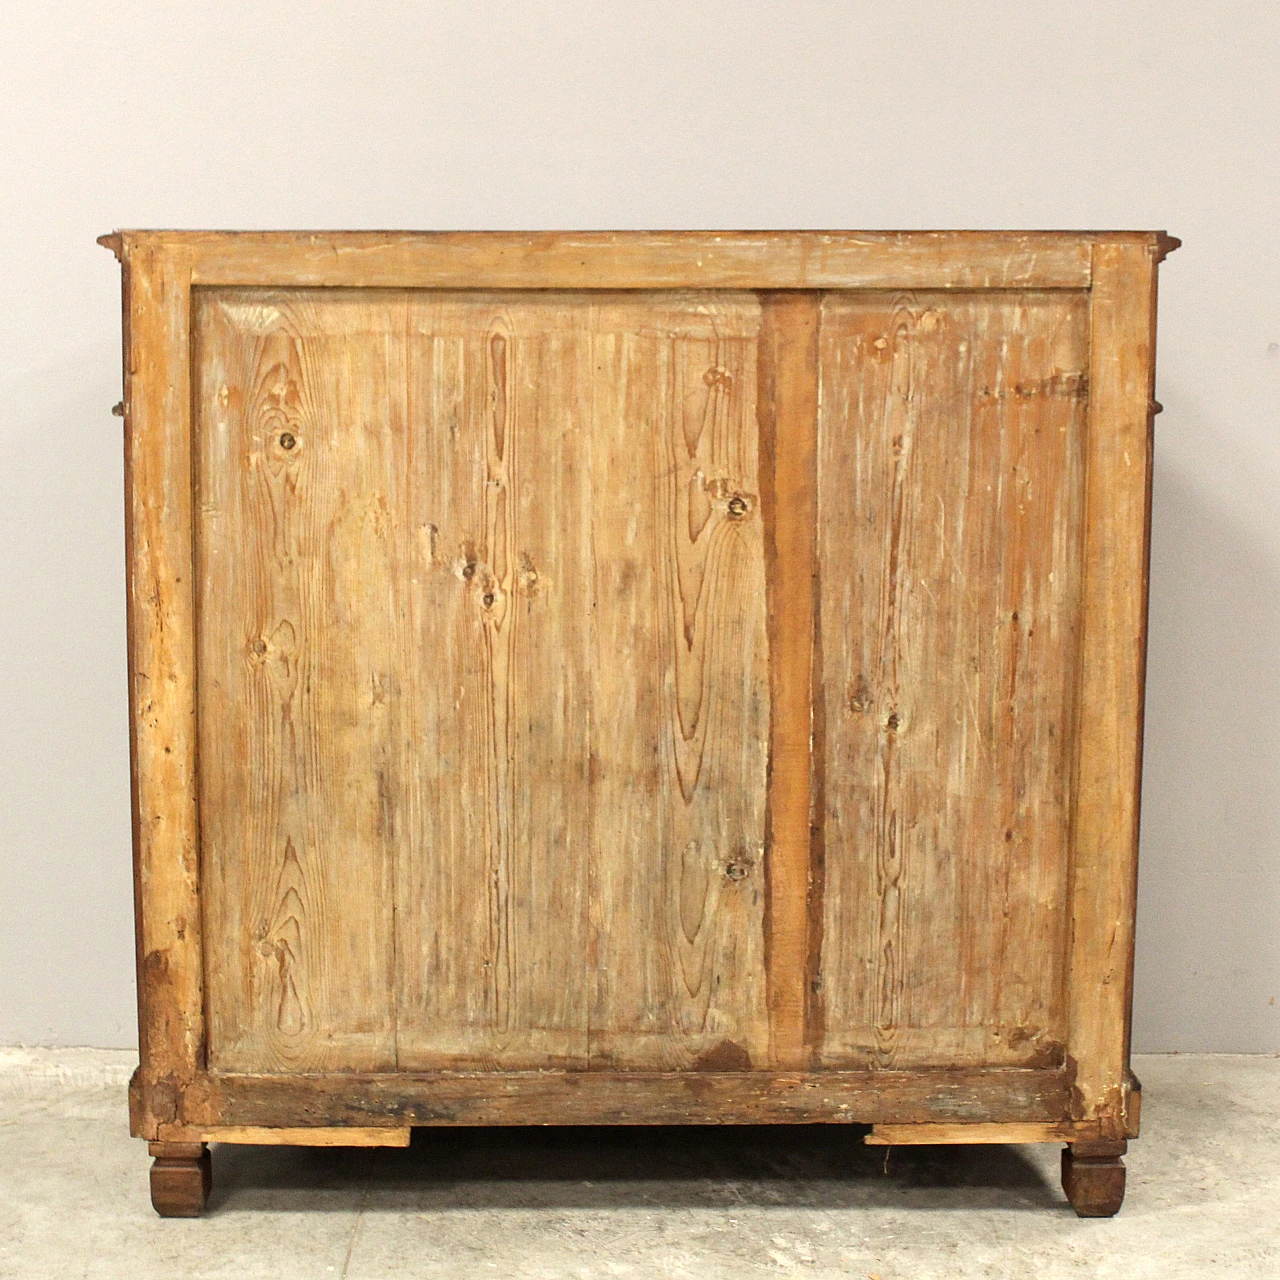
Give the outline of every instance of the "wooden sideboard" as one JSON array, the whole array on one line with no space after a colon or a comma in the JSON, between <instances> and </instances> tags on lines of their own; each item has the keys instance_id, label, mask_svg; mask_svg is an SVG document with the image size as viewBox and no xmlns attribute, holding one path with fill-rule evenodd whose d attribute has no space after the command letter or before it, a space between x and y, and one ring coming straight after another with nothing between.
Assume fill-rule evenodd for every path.
<instances>
[{"instance_id":1,"label":"wooden sideboard","mask_svg":"<svg viewBox=\"0 0 1280 1280\"><path fill-rule=\"evenodd\" d=\"M1145 632L1157 262L1178 242L1158 232L234 233L128 231L102 237L123 263L131 718L141 1064L130 1090L132 1132L152 1144L152 1200L161 1214L198 1214L210 1188L209 1142L404 1145L414 1125L840 1122L868 1143L1061 1142L1066 1195L1081 1215L1117 1211L1140 1099L1128 1062Z\"/></svg>"}]
</instances>

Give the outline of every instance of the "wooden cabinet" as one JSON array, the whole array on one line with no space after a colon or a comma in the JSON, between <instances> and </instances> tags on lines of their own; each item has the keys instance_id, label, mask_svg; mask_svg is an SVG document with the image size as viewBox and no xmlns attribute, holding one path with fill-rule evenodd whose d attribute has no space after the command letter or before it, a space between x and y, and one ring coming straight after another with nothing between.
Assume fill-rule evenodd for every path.
<instances>
[{"instance_id":1,"label":"wooden cabinet","mask_svg":"<svg viewBox=\"0 0 1280 1280\"><path fill-rule=\"evenodd\" d=\"M1061 1141L1067 1193L1080 1213L1115 1212L1138 1104L1128 1047L1144 643L1156 264L1174 242L1161 233L305 234L126 232L104 238L124 263L130 631L141 1061L131 1092L132 1131L153 1144L153 1198L161 1213L198 1213L207 1191L209 1141L404 1144L412 1125L837 1121L867 1126L873 1143Z\"/></svg>"}]
</instances>

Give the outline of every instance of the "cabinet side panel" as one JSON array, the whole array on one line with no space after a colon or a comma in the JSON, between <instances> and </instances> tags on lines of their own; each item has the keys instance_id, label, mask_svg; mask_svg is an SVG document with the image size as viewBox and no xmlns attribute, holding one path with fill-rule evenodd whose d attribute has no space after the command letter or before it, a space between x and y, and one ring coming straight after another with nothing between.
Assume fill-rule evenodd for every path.
<instances>
[{"instance_id":1,"label":"cabinet side panel","mask_svg":"<svg viewBox=\"0 0 1280 1280\"><path fill-rule=\"evenodd\" d=\"M1077 1073L1072 1112L1077 1119L1101 1120L1118 1139L1126 1132L1128 1040L1134 937L1147 599L1156 290L1156 245L1107 244L1095 246L1095 284L1092 294L1092 398L1088 444L1088 480L1077 796L1074 816L1069 1051Z\"/></svg>"},{"instance_id":2,"label":"cabinet side panel","mask_svg":"<svg viewBox=\"0 0 1280 1280\"><path fill-rule=\"evenodd\" d=\"M818 517L824 778L825 900L820 982L825 1029L820 1058L825 1066L1054 1065L1064 1058L1065 1022L1063 983L1075 676L1078 647L1083 459L1088 357L1087 294L994 293L980 294L827 295L822 322Z\"/></svg>"},{"instance_id":3,"label":"cabinet side panel","mask_svg":"<svg viewBox=\"0 0 1280 1280\"><path fill-rule=\"evenodd\" d=\"M130 716L141 1061L133 1132L149 1138L174 1118L180 1092L203 1064L204 1038L200 915L200 846L197 815L196 668L193 640L191 434L189 367L191 271L186 253L133 245L127 256L126 377L126 490Z\"/></svg>"},{"instance_id":4,"label":"cabinet side panel","mask_svg":"<svg viewBox=\"0 0 1280 1280\"><path fill-rule=\"evenodd\" d=\"M404 305L343 294L253 292L197 293L195 368L199 458L199 623L201 806L210 1069L234 1071L377 1070L394 1066L392 867L396 834L404 823L398 685L409 666L401 587L407 438L404 428Z\"/></svg>"},{"instance_id":5,"label":"cabinet side panel","mask_svg":"<svg viewBox=\"0 0 1280 1280\"><path fill-rule=\"evenodd\" d=\"M735 1070L768 1065L769 1036L763 931L766 885L763 853L769 722L769 691L756 400L760 305L754 295L659 295L599 298L595 312L595 373L592 440L595 603L592 682L592 948L591 1063L594 1068Z\"/></svg>"},{"instance_id":6,"label":"cabinet side panel","mask_svg":"<svg viewBox=\"0 0 1280 1280\"><path fill-rule=\"evenodd\" d=\"M397 883L399 1058L400 1069L585 1067L587 1056L587 915L589 802L591 557L589 448L592 373L589 304L569 294L417 293L409 312L409 431L413 441L409 527L414 539L403 583L414 647L406 682L414 759Z\"/></svg>"}]
</instances>

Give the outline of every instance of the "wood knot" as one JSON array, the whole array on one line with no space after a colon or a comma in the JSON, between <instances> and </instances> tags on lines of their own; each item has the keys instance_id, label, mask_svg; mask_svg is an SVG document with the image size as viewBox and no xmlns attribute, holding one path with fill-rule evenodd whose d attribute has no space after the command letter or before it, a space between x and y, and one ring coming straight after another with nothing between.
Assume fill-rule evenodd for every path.
<instances>
[{"instance_id":1,"label":"wood knot","mask_svg":"<svg viewBox=\"0 0 1280 1280\"><path fill-rule=\"evenodd\" d=\"M854 687L848 692L847 703L850 710L859 713L864 713L870 709L872 704L872 692L865 676L860 674Z\"/></svg>"},{"instance_id":2,"label":"wood knot","mask_svg":"<svg viewBox=\"0 0 1280 1280\"><path fill-rule=\"evenodd\" d=\"M892 712L888 717L886 724L889 731L895 731L899 728L900 722L900 718L897 712Z\"/></svg>"}]
</instances>

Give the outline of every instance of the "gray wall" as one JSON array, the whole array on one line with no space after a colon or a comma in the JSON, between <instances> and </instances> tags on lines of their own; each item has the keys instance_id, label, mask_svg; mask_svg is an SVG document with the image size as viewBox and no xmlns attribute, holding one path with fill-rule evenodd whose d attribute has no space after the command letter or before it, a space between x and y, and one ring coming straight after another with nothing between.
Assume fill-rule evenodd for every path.
<instances>
[{"instance_id":1,"label":"gray wall","mask_svg":"<svg viewBox=\"0 0 1280 1280\"><path fill-rule=\"evenodd\" d=\"M1280 661L1280 319L1279 6L1238 3L863 3L484 3L340 5L330 0L232 0L190 5L9 0L0 51L0 280L0 920L0 1042L126 1046L134 1037L119 427L108 408L120 396L117 265L93 238L118 226L348 228L819 227L1167 228L1187 241L1163 271L1149 712L1135 1036L1141 1050L1280 1051Z\"/></svg>"}]
</instances>

